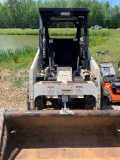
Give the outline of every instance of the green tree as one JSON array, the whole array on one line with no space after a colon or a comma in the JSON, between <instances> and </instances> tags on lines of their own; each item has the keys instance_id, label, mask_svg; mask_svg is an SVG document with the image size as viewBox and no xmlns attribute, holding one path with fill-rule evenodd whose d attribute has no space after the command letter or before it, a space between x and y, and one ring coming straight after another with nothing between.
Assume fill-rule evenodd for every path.
<instances>
[{"instance_id":1,"label":"green tree","mask_svg":"<svg viewBox=\"0 0 120 160\"><path fill-rule=\"evenodd\" d=\"M104 26L106 27L110 25L111 23L111 17L112 19L111 14L111 7L108 1L103 5L104 21Z\"/></svg>"},{"instance_id":2,"label":"green tree","mask_svg":"<svg viewBox=\"0 0 120 160\"><path fill-rule=\"evenodd\" d=\"M43 0L45 1L39 0L7 0L3 2L5 3L0 3L0 27L3 28L13 28L11 27L18 28L28 28L34 25L39 25L39 15L38 8L41 7L62 7L79 8L86 7L90 9L89 18L89 26L95 25L96 24L104 26L102 27L107 27L108 25L115 24L118 26L116 27L120 27L120 6L116 5L113 7L111 7L108 1L104 3L100 2L97 0ZM70 23L66 23L68 27L72 27ZM60 23L60 27L64 27L64 25ZM56 28L59 25L55 24L54 24Z\"/></svg>"},{"instance_id":3,"label":"green tree","mask_svg":"<svg viewBox=\"0 0 120 160\"><path fill-rule=\"evenodd\" d=\"M120 9L116 4L111 10L111 24L118 26L120 25Z\"/></svg>"},{"instance_id":4,"label":"green tree","mask_svg":"<svg viewBox=\"0 0 120 160\"><path fill-rule=\"evenodd\" d=\"M89 22L90 26L98 24L98 25L102 25L103 27L103 17L104 17L103 13L103 9L101 8L103 8L101 3L96 0L93 0L91 3L90 11Z\"/></svg>"}]
</instances>

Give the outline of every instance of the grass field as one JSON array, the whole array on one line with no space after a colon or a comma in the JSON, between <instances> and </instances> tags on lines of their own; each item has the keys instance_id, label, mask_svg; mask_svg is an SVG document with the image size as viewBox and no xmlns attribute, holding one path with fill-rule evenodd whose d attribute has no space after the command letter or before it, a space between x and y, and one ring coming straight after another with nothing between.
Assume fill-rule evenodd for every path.
<instances>
[{"instance_id":1,"label":"grass field","mask_svg":"<svg viewBox=\"0 0 120 160\"><path fill-rule=\"evenodd\" d=\"M23 49L10 50L4 51L5 50L0 50L0 80L1 78L2 80L1 75L4 71L6 74L6 71L10 73L6 76L5 81L12 84L12 87L21 87L19 88L25 87L26 89L26 84L28 80L28 72L29 68L32 63L34 57L37 50L37 48L33 48L26 46L27 47L23 47ZM3 76L4 78L4 73Z\"/></svg>"},{"instance_id":2,"label":"grass field","mask_svg":"<svg viewBox=\"0 0 120 160\"><path fill-rule=\"evenodd\" d=\"M21 70L25 70L24 69L28 70L32 62L34 57L37 50L37 48L25 47L22 49L18 49L14 51L12 49L7 51L1 50L0 51L0 71L5 70L3 69L8 69L10 70L12 74L10 74L9 78L12 79L13 81L12 81L15 86L21 86L22 82L25 81L21 78L23 77L17 77L19 76L15 74ZM99 30L93 30L89 29L89 50L95 59L96 57L95 55L97 51L110 50L113 54L115 60L116 66L120 60L120 29L112 30L105 29ZM0 34L19 34L38 34L38 30L27 29L21 30L23 29L1 29L0 32ZM51 29L50 31L50 35L54 37L55 36L70 36L74 37L75 35L75 30L73 29L68 29L66 34L65 29L57 29L57 35L54 29ZM14 75L16 78L16 80L14 80L13 79ZM27 81L28 78L24 76L26 81Z\"/></svg>"},{"instance_id":3,"label":"grass field","mask_svg":"<svg viewBox=\"0 0 120 160\"><path fill-rule=\"evenodd\" d=\"M105 29L100 31L99 30L95 31L96 32L90 30L91 37L90 35L89 38L89 49L94 58L96 58L95 54L96 54L97 51L110 50L112 53L114 57L115 63L117 64L120 60L120 29L114 30L109 30ZM93 33L95 34L99 34L97 36L93 35ZM100 32L102 33L99 33ZM102 35L99 35L100 34Z\"/></svg>"},{"instance_id":4,"label":"grass field","mask_svg":"<svg viewBox=\"0 0 120 160\"><path fill-rule=\"evenodd\" d=\"M37 29L22 29L18 28L20 29L0 29L0 35L38 35L39 34L39 30Z\"/></svg>"}]
</instances>

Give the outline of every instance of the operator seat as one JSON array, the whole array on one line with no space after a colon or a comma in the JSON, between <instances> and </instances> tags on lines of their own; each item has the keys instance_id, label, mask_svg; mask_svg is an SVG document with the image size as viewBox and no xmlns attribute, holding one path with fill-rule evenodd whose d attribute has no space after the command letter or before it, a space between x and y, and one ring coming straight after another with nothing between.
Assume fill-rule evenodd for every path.
<instances>
[{"instance_id":1,"label":"operator seat","mask_svg":"<svg viewBox=\"0 0 120 160\"><path fill-rule=\"evenodd\" d=\"M55 51L55 58L54 59L55 63L59 65L60 66L72 66L72 57L71 53L69 49L60 47L61 48L57 48Z\"/></svg>"}]
</instances>

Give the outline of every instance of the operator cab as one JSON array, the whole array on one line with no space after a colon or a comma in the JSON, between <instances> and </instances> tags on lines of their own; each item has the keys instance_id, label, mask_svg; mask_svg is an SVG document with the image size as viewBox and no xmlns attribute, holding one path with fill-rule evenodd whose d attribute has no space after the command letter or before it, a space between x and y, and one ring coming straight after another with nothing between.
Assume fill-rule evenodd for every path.
<instances>
[{"instance_id":1,"label":"operator cab","mask_svg":"<svg viewBox=\"0 0 120 160\"><path fill-rule=\"evenodd\" d=\"M48 80L56 80L57 68L58 67L71 67L72 69L72 74L73 80L76 75L80 80L80 69L88 69L89 64L87 55L88 49L88 38L87 21L87 17L89 10L85 8L73 8L75 9L70 8L66 9L66 8L54 8L47 9L47 14L46 12L46 8L40 8L39 11L41 16L40 19L40 45L42 42L41 50L43 50L43 52L41 52L41 60L40 58L41 64L41 69L46 69L44 68L49 67L51 72L49 77L48 78ZM61 36L62 37L56 37L56 33L54 33L52 37L50 33L50 32L53 27L56 32L58 32L56 28L64 27L64 31L66 28L66 35L69 30L71 29L67 27L68 25L75 29L74 30L72 34L71 33L72 37L66 36L65 38ZM49 78L50 77L55 77L53 78Z\"/></svg>"}]
</instances>

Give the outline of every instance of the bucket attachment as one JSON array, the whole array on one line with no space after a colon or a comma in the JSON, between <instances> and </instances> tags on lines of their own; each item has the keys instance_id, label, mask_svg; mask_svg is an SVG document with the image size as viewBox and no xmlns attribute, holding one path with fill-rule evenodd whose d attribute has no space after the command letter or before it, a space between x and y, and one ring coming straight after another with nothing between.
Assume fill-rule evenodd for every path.
<instances>
[{"instance_id":1,"label":"bucket attachment","mask_svg":"<svg viewBox=\"0 0 120 160\"><path fill-rule=\"evenodd\" d=\"M4 123L2 132L1 147L0 145L1 160L15 160L13 159L20 160L18 159L27 160L47 160L45 159L54 160L68 160L72 159L75 160L90 159L88 160L99 159L119 159L120 155L120 111L112 110L73 110L75 114L60 114L60 110L44 110L40 111L6 111L4 117Z\"/></svg>"}]
</instances>

